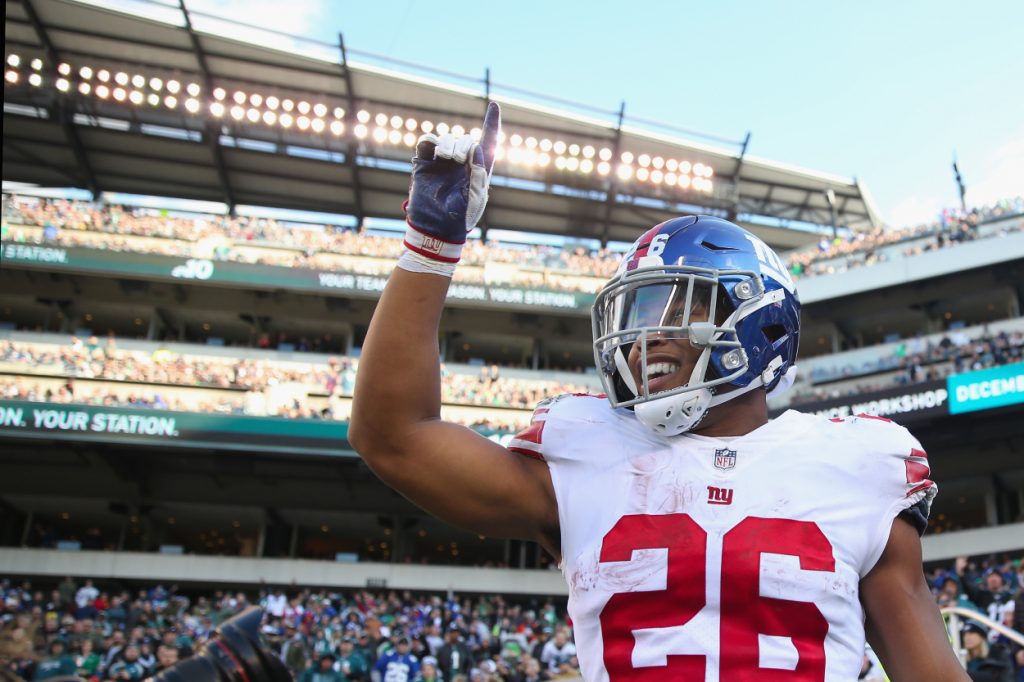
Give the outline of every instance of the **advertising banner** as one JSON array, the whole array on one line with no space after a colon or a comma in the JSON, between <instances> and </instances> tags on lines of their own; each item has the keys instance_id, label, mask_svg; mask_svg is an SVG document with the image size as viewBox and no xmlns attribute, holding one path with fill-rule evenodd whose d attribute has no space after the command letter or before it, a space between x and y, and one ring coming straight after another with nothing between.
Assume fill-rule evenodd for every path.
<instances>
[{"instance_id":1,"label":"advertising banner","mask_svg":"<svg viewBox=\"0 0 1024 682\"><path fill-rule=\"evenodd\" d=\"M949 393L945 381L932 381L827 400L795 404L792 408L801 412L813 413L830 418L842 418L858 414L886 417L898 423L903 424L927 418L948 414Z\"/></svg>"},{"instance_id":2,"label":"advertising banner","mask_svg":"<svg viewBox=\"0 0 1024 682\"><path fill-rule=\"evenodd\" d=\"M949 409L951 414L956 414L989 409L1024 403L1024 362L954 375L948 377Z\"/></svg>"},{"instance_id":3,"label":"advertising banner","mask_svg":"<svg viewBox=\"0 0 1024 682\"><path fill-rule=\"evenodd\" d=\"M2 249L3 265L22 264L32 267L153 279L181 280L267 289L285 289L376 296L383 290L387 278L383 276L248 263L76 247L49 246L18 243L4 243ZM449 289L448 299L454 303L465 302L504 307L541 308L588 312L596 296L591 293L484 284L454 282Z\"/></svg>"}]
</instances>

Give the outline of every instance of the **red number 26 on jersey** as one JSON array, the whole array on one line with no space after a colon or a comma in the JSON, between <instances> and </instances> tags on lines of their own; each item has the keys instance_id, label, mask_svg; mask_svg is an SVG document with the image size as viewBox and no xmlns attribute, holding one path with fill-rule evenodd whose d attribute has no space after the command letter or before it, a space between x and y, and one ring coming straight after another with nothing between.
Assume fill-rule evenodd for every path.
<instances>
[{"instance_id":1,"label":"red number 26 on jersey","mask_svg":"<svg viewBox=\"0 0 1024 682\"><path fill-rule=\"evenodd\" d=\"M799 557L801 570L834 572L835 566L831 545L815 522L784 519L748 517L724 535L722 552L721 597L720 630L720 682L821 682L826 674L824 645L829 623L814 603L765 597L760 595L760 557L763 552ZM680 626L693 619L706 603L707 532L687 514L626 515L603 538L600 562L630 562L633 550L667 549L666 590L620 593L611 596L600 615L604 649L604 660L611 682L659 682L705 680L705 655L668 655L666 666L633 668L634 630ZM759 668L759 634L790 638L799 656L795 670Z\"/></svg>"}]
</instances>

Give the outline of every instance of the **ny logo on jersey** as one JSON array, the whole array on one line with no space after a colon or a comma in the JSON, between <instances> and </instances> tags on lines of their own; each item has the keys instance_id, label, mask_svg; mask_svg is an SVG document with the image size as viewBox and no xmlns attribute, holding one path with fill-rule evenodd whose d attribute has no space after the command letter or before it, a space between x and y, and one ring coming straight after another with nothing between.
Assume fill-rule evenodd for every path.
<instances>
[{"instance_id":1,"label":"ny logo on jersey","mask_svg":"<svg viewBox=\"0 0 1024 682\"><path fill-rule=\"evenodd\" d=\"M720 488L713 486L707 486L708 494L708 498L707 503L714 505L730 505L733 500L733 489L729 488Z\"/></svg>"},{"instance_id":2,"label":"ny logo on jersey","mask_svg":"<svg viewBox=\"0 0 1024 682\"><path fill-rule=\"evenodd\" d=\"M430 236L424 235L422 240L421 247L425 250L439 255L444 246L445 242L439 239Z\"/></svg>"},{"instance_id":3,"label":"ny logo on jersey","mask_svg":"<svg viewBox=\"0 0 1024 682\"><path fill-rule=\"evenodd\" d=\"M735 467L737 458L737 451L724 448L722 449L716 449L714 455L714 464L715 468L723 470L730 470Z\"/></svg>"}]
</instances>

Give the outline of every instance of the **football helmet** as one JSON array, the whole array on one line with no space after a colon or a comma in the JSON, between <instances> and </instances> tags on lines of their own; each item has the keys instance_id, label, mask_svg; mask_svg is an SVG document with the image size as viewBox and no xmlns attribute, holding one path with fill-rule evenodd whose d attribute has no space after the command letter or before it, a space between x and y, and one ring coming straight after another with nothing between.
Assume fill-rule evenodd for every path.
<instances>
[{"instance_id":1,"label":"football helmet","mask_svg":"<svg viewBox=\"0 0 1024 682\"><path fill-rule=\"evenodd\" d=\"M713 407L760 387L774 396L793 384L799 336L800 304L793 281L780 257L755 235L726 220L708 216L686 216L660 223L640 237L623 258L615 274L598 294L592 313L595 361L611 406L632 408L640 421L663 436L679 435L696 427ZM699 353L690 376L683 381L676 375L682 369L678 358L659 350L661 339L685 340ZM631 363L639 369L639 381L630 369Z\"/></svg>"}]
</instances>

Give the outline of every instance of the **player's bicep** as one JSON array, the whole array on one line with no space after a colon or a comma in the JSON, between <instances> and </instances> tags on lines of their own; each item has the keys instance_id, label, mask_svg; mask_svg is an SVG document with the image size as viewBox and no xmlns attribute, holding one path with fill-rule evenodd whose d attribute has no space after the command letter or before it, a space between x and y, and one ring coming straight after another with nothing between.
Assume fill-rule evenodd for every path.
<instances>
[{"instance_id":1,"label":"player's bicep","mask_svg":"<svg viewBox=\"0 0 1024 682\"><path fill-rule=\"evenodd\" d=\"M423 509L452 524L489 536L539 540L557 534L557 509L550 475L544 462L517 454L465 427L440 420L420 422L410 427L400 440L407 444L401 453L375 459L371 467L381 479Z\"/></svg>"}]
</instances>

